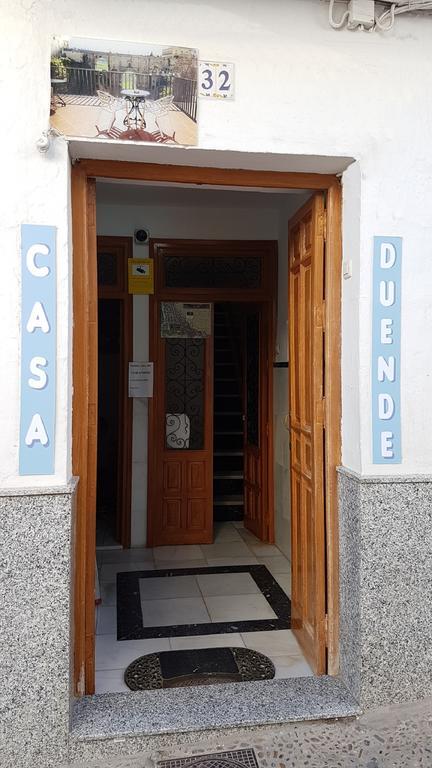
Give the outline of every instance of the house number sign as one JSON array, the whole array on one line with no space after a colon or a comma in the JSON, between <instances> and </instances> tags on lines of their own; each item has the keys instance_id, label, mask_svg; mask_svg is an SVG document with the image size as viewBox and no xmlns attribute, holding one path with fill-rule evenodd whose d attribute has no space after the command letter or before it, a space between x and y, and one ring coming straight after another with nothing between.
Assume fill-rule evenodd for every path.
<instances>
[{"instance_id":1,"label":"house number sign","mask_svg":"<svg viewBox=\"0 0 432 768\"><path fill-rule=\"evenodd\" d=\"M373 289L373 332L372 355L372 415L373 437L373 464L397 464L401 462L400 366L401 328L401 281L402 237L374 237Z\"/></svg>"},{"instance_id":2,"label":"house number sign","mask_svg":"<svg viewBox=\"0 0 432 768\"><path fill-rule=\"evenodd\" d=\"M212 62L199 61L199 93L200 97L222 99L234 99L234 63Z\"/></svg>"},{"instance_id":3,"label":"house number sign","mask_svg":"<svg viewBox=\"0 0 432 768\"><path fill-rule=\"evenodd\" d=\"M56 228L51 226L21 225L22 288L21 315L21 396L19 470L19 475L49 475L54 474L55 445L56 361Z\"/></svg>"}]
</instances>

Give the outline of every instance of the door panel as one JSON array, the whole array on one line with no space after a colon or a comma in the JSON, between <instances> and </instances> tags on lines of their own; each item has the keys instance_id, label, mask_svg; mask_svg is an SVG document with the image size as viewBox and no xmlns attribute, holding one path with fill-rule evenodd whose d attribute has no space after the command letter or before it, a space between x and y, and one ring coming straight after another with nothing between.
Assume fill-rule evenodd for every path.
<instances>
[{"instance_id":1,"label":"door panel","mask_svg":"<svg viewBox=\"0 0 432 768\"><path fill-rule=\"evenodd\" d=\"M187 516L186 525L189 530L197 530L198 532L204 529L206 525L205 512L206 498L204 497L200 499L190 499L187 503Z\"/></svg>"},{"instance_id":2,"label":"door panel","mask_svg":"<svg viewBox=\"0 0 432 768\"><path fill-rule=\"evenodd\" d=\"M267 355L264 332L263 310L261 305L250 305L245 309L244 328L244 525L261 540L267 539L267 512L264 508L266 492L263 482L263 464L267 455L267 406L266 383L263 375L267 368L267 360L262 358Z\"/></svg>"},{"instance_id":3,"label":"door panel","mask_svg":"<svg viewBox=\"0 0 432 768\"><path fill-rule=\"evenodd\" d=\"M205 462L196 462L194 461L189 463L188 467L189 471L188 478L188 490L193 491L205 491Z\"/></svg>"},{"instance_id":4,"label":"door panel","mask_svg":"<svg viewBox=\"0 0 432 768\"><path fill-rule=\"evenodd\" d=\"M211 543L213 535L213 366L213 338L161 338L160 302L155 301L156 336L155 341L155 427L152 431L155 438L154 453L154 482L152 482L151 511L153 526L152 546Z\"/></svg>"},{"instance_id":5,"label":"door panel","mask_svg":"<svg viewBox=\"0 0 432 768\"><path fill-rule=\"evenodd\" d=\"M163 503L162 528L167 531L175 531L181 527L181 498L171 499L164 498Z\"/></svg>"},{"instance_id":6,"label":"door panel","mask_svg":"<svg viewBox=\"0 0 432 768\"><path fill-rule=\"evenodd\" d=\"M165 461L164 464L164 487L167 494L171 492L176 493L180 492L181 486L181 471L182 469L181 462L177 461Z\"/></svg>"},{"instance_id":7,"label":"door panel","mask_svg":"<svg viewBox=\"0 0 432 768\"><path fill-rule=\"evenodd\" d=\"M323 223L325 214L323 196L315 195L296 215L289 225L289 284L290 412L292 544L292 619L294 632L316 674L324 674L326 665L325 604L324 447L323 335L324 299L324 250Z\"/></svg>"}]
</instances>

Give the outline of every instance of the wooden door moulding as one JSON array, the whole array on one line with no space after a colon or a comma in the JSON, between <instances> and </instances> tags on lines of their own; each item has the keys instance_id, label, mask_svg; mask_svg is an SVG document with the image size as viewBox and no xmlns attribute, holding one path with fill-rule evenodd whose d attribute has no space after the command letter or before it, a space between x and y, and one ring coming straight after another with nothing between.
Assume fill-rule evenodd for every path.
<instances>
[{"instance_id":1,"label":"wooden door moulding","mask_svg":"<svg viewBox=\"0 0 432 768\"><path fill-rule=\"evenodd\" d=\"M94 595L95 573L95 532L97 445L97 285L96 262L96 191L94 179L88 179L82 171L78 170L72 174L73 241L74 245L73 296L74 316L73 337L72 472L78 478L75 532L74 605L75 636L74 655L74 681L76 693L94 693Z\"/></svg>"},{"instance_id":2,"label":"wooden door moulding","mask_svg":"<svg viewBox=\"0 0 432 768\"><path fill-rule=\"evenodd\" d=\"M325 320L326 331L324 352L326 375L325 410L326 452L325 462L326 534L327 588L327 673L336 676L339 672L339 537L338 514L337 468L341 463L341 431L342 409L341 372L341 286L342 264L342 196L340 183L329 187L326 200L327 218L325 245L325 283L326 287Z\"/></svg>"},{"instance_id":3,"label":"wooden door moulding","mask_svg":"<svg viewBox=\"0 0 432 768\"><path fill-rule=\"evenodd\" d=\"M278 242L273 240L232 240L154 238L150 240L150 256L155 260L155 291L161 300L172 301L182 301L181 297L186 291L190 297L200 301L222 302L226 300L241 302L272 300L275 295L277 267L277 258ZM207 256L214 258L234 259L249 256L256 256L262 259L263 270L261 286L255 288L233 288L229 286L205 288L201 287L182 287L166 286L164 279L164 262L163 257L167 251L170 255L184 258Z\"/></svg>"},{"instance_id":4,"label":"wooden door moulding","mask_svg":"<svg viewBox=\"0 0 432 768\"><path fill-rule=\"evenodd\" d=\"M95 178L106 178L193 185L275 189L320 190L327 194L326 290L327 298L325 310L326 317L325 368L333 373L327 385L325 416L326 438L327 615L328 671L332 674L338 673L338 517L336 467L340 462L341 440L340 420L341 408L341 375L340 352L341 317L341 181L334 175L199 167L125 162L85 159L74 162L71 174L73 253L73 380L72 455L73 475L78 476L74 574L75 587L74 602L75 641L74 650L74 673L75 691L78 695L94 692L94 615L95 479L96 474L97 416L97 340L94 333L97 328L97 299L95 207Z\"/></svg>"},{"instance_id":5,"label":"wooden door moulding","mask_svg":"<svg viewBox=\"0 0 432 768\"><path fill-rule=\"evenodd\" d=\"M83 173L90 177L163 182L193 185L204 185L251 187L274 189L320 190L324 191L340 183L337 175L298 172L219 168L183 165L168 165L109 160L77 159L74 166L81 168Z\"/></svg>"}]
</instances>

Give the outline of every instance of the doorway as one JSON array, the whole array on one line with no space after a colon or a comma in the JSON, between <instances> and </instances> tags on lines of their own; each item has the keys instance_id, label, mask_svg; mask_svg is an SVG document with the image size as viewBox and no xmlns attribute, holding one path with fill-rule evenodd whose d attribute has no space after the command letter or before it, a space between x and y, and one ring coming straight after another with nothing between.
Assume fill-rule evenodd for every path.
<instances>
[{"instance_id":1,"label":"doorway","mask_svg":"<svg viewBox=\"0 0 432 768\"><path fill-rule=\"evenodd\" d=\"M273 370L269 362L274 341L265 329L269 314L266 303L255 303L221 302L214 305L214 390L213 515L214 522L241 522L258 540L273 542L274 514L272 497L268 495L268 488L273 485L273 418L269 396L273 383ZM275 305L269 312L275 314Z\"/></svg>"},{"instance_id":2,"label":"doorway","mask_svg":"<svg viewBox=\"0 0 432 768\"><path fill-rule=\"evenodd\" d=\"M337 671L337 539L335 487L336 483L335 468L339 458L340 405L338 372L339 358L339 331L340 225L340 190L338 180L332 177L277 174L224 171L211 172L207 169L188 169L188 183L201 183L206 179L211 179L210 184L233 184L239 186L280 186L326 190L327 210L316 222L322 229L327 221L327 235L325 271L326 275L326 300L324 310L326 322L326 332L323 344L327 373L332 372L332 380L325 383L326 407L324 411L326 438L324 457L326 467L325 478L325 537L326 557L325 586L327 615L327 668L329 672ZM74 275L78 289L83 287L83 276L88 268L91 276L94 262L91 245L94 231L94 212L90 217L92 194L92 176L105 176L127 178L127 164L109 164L109 168L95 161L84 161L76 171L73 181L74 193L74 221L78 212L87 223L86 236L83 242L78 226L75 227L74 238L75 253L86 254ZM79 508L90 509L92 504L92 451L79 451L79 446L75 446L74 457L74 470L84 481L80 488ZM75 393L78 397L77 406L74 410L75 422L79 413L84 414L84 423L91 425L89 406L93 402L85 381L79 379L79 370L75 365L76 382ZM81 344L84 348L78 346L76 360L80 358L82 371L89 371L90 353L94 338L84 316ZM160 169L134 166L134 178L147 178L177 181L176 170L161 166ZM86 298L91 292L92 278L76 302L76 307L87 306ZM87 584L91 571L91 558L88 550L85 559L85 578ZM325 616L311 616L313 625L324 626ZM205 302L206 297L196 293L193 300ZM91 627L87 627L88 648L91 644ZM87 405L87 411L82 411L83 400ZM183 168L180 174L183 181L185 177ZM87 684L87 690L91 693L91 684ZM78 431L74 427L74 439ZM321 604L315 608L321 611Z\"/></svg>"},{"instance_id":3,"label":"doorway","mask_svg":"<svg viewBox=\"0 0 432 768\"><path fill-rule=\"evenodd\" d=\"M213 455L213 523L242 522L244 518L244 397L243 379L244 377L243 340L241 305L227 302L214 303L214 366L213 403L214 436Z\"/></svg>"},{"instance_id":4,"label":"doorway","mask_svg":"<svg viewBox=\"0 0 432 768\"><path fill-rule=\"evenodd\" d=\"M98 324L98 393L96 529L96 548L130 547L131 460L132 420L131 400L127 396L128 364L132 356L133 327L132 322L132 298L127 289L127 263L132 254L131 238L99 236L97 240Z\"/></svg>"},{"instance_id":5,"label":"doorway","mask_svg":"<svg viewBox=\"0 0 432 768\"><path fill-rule=\"evenodd\" d=\"M274 321L276 310L277 243L270 241L165 240L150 242L150 253L155 262L156 276L155 292L150 301L150 355L155 367L155 393L149 404L148 545L154 547L168 545L209 544L213 543L213 523L234 513L259 540L273 541L273 486L272 351L274 347Z\"/></svg>"}]
</instances>

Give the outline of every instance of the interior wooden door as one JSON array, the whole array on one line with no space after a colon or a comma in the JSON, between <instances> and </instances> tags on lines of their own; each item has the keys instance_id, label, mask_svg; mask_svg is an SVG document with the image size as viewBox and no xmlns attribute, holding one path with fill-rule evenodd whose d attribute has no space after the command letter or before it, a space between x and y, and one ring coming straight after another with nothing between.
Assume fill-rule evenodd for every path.
<instances>
[{"instance_id":1,"label":"interior wooden door","mask_svg":"<svg viewBox=\"0 0 432 768\"><path fill-rule=\"evenodd\" d=\"M130 547L131 475L132 451L132 399L128 397L128 363L132 360L133 344L132 316L133 312L132 295L128 293L127 276L128 259L132 257L132 239L128 237L98 236L97 241L98 308L98 437L97 460L97 520L105 515L106 523L114 522L112 533L115 539L126 548Z\"/></svg>"},{"instance_id":2,"label":"interior wooden door","mask_svg":"<svg viewBox=\"0 0 432 768\"><path fill-rule=\"evenodd\" d=\"M156 336L154 347L156 353L155 364L155 428L151 430L156 439L153 449L155 480L152 484L152 546L212 543L213 537L213 336L198 338L163 338L161 332L161 302L154 300Z\"/></svg>"},{"instance_id":3,"label":"interior wooden door","mask_svg":"<svg viewBox=\"0 0 432 768\"><path fill-rule=\"evenodd\" d=\"M325 212L323 195L317 194L303 207L289 223L289 306L290 390L291 496L292 531L292 626L297 638L315 673L324 674L326 667L325 588L324 407L324 238L324 220Z\"/></svg>"},{"instance_id":4,"label":"interior wooden door","mask_svg":"<svg viewBox=\"0 0 432 768\"><path fill-rule=\"evenodd\" d=\"M266 370L264 326L262 306L258 304L245 307L243 340L244 348L243 360L244 382L244 525L256 536L262 540L266 538L266 517L264 507L266 497L264 488L266 476L264 459L266 451L267 433L265 383L262 372Z\"/></svg>"}]
</instances>

